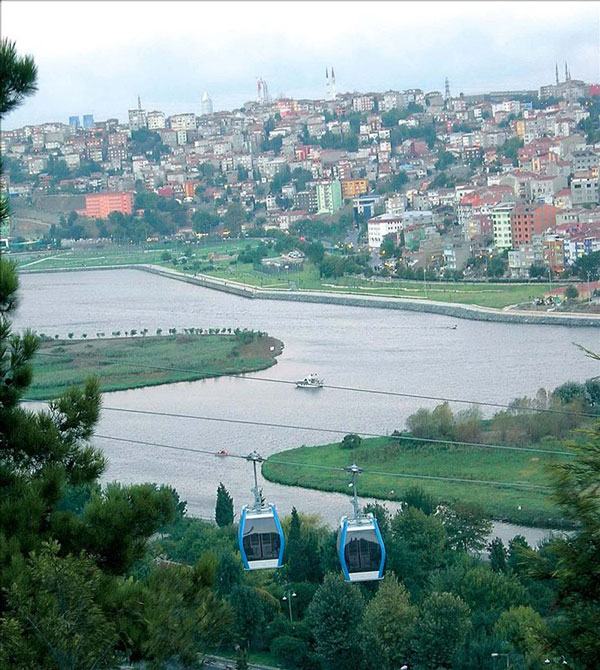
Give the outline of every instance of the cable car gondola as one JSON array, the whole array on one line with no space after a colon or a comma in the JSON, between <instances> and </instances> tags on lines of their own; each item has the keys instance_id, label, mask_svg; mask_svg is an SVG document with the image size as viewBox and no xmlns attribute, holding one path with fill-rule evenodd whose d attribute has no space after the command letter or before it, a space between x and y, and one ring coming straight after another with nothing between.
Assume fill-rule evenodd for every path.
<instances>
[{"instance_id":1,"label":"cable car gondola","mask_svg":"<svg viewBox=\"0 0 600 670\"><path fill-rule=\"evenodd\" d=\"M253 461L255 486L252 490L255 498L253 505L245 505L241 511L238 541L242 560L246 569L250 570L272 568L279 568L282 564L284 548L284 536L275 505L264 503L261 499L257 481L256 463L263 460L255 450L246 459Z\"/></svg>"},{"instance_id":2,"label":"cable car gondola","mask_svg":"<svg viewBox=\"0 0 600 670\"><path fill-rule=\"evenodd\" d=\"M382 579L385 562L385 548L377 522L372 514L360 513L357 496L356 478L360 471L357 465L352 465L348 469L353 475L354 498L353 499L354 515L350 517L346 516L342 517L338 531L337 548L342 569L347 582L369 581Z\"/></svg>"}]
</instances>

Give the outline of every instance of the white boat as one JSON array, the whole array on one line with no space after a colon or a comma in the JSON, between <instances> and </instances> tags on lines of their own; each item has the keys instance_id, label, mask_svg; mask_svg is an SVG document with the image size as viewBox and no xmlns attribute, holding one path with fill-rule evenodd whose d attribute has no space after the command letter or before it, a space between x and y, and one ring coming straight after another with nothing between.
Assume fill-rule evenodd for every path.
<instances>
[{"instance_id":1,"label":"white boat","mask_svg":"<svg viewBox=\"0 0 600 670\"><path fill-rule=\"evenodd\" d=\"M322 388L324 384L323 385L323 380L318 377L314 372L309 375L301 380L296 381L296 388Z\"/></svg>"}]
</instances>

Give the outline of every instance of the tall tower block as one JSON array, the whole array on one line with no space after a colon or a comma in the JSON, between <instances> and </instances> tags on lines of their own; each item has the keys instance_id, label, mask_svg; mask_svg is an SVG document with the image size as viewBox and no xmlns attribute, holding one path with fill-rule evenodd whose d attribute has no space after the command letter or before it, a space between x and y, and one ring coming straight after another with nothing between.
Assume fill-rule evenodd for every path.
<instances>
[{"instance_id":1,"label":"tall tower block","mask_svg":"<svg viewBox=\"0 0 600 670\"><path fill-rule=\"evenodd\" d=\"M330 94L330 99L331 101L335 101L336 97L336 90L335 75L333 66L332 65L331 72Z\"/></svg>"}]
</instances>

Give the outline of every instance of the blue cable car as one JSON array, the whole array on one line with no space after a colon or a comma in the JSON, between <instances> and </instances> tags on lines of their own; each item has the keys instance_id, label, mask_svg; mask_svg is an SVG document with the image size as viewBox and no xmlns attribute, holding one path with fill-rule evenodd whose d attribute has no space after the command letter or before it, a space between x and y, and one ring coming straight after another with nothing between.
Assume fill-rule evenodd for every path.
<instances>
[{"instance_id":1,"label":"blue cable car","mask_svg":"<svg viewBox=\"0 0 600 670\"><path fill-rule=\"evenodd\" d=\"M347 582L369 581L382 579L385 562L385 548L376 519L370 514L351 517L345 517L341 519L338 535L337 547L340 561L345 578Z\"/></svg>"},{"instance_id":2,"label":"blue cable car","mask_svg":"<svg viewBox=\"0 0 600 670\"><path fill-rule=\"evenodd\" d=\"M284 537L281 525L274 505L259 508L248 506L242 508L239 531L239 544L242 560L247 570L282 567L282 563L284 547Z\"/></svg>"},{"instance_id":3,"label":"blue cable car","mask_svg":"<svg viewBox=\"0 0 600 670\"><path fill-rule=\"evenodd\" d=\"M351 472L353 476L354 497L352 502L355 514L351 517L343 516L338 530L337 549L342 569L347 582L382 580L386 555L384 543L375 517L371 514L365 514L360 512L357 495L356 479L361 470L354 464L346 469Z\"/></svg>"},{"instance_id":4,"label":"blue cable car","mask_svg":"<svg viewBox=\"0 0 600 670\"><path fill-rule=\"evenodd\" d=\"M254 505L244 505L241 512L238 539L241 558L247 570L278 568L282 566L285 541L283 532L275 506L271 504L266 504L262 501L257 481L256 463L263 460L255 450L246 459L252 461L254 469Z\"/></svg>"}]
</instances>

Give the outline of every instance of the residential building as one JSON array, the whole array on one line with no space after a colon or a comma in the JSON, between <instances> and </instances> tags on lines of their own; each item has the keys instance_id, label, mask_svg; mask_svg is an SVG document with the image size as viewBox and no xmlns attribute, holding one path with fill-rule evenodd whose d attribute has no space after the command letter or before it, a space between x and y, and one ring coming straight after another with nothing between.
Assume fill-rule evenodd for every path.
<instances>
[{"instance_id":1,"label":"residential building","mask_svg":"<svg viewBox=\"0 0 600 670\"><path fill-rule=\"evenodd\" d=\"M196 121L196 117L194 113L186 113L184 114L179 114L170 116L168 120L168 124L171 129L176 131L181 130L191 130L197 128Z\"/></svg>"},{"instance_id":2,"label":"residential building","mask_svg":"<svg viewBox=\"0 0 600 670\"><path fill-rule=\"evenodd\" d=\"M598 174L594 175L592 171L575 172L571 181L571 187L572 205L575 206L585 204L595 204L599 202L599 183Z\"/></svg>"},{"instance_id":3,"label":"residential building","mask_svg":"<svg viewBox=\"0 0 600 670\"><path fill-rule=\"evenodd\" d=\"M514 248L531 243L534 235L538 235L545 232L550 228L554 228L556 224L557 208L551 205L546 204L539 206L528 204L517 204L512 210L510 214L511 226L511 246Z\"/></svg>"},{"instance_id":4,"label":"residential building","mask_svg":"<svg viewBox=\"0 0 600 670\"><path fill-rule=\"evenodd\" d=\"M147 126L149 130L165 129L166 123L165 113L161 111L154 110L147 114Z\"/></svg>"},{"instance_id":5,"label":"residential building","mask_svg":"<svg viewBox=\"0 0 600 670\"><path fill-rule=\"evenodd\" d=\"M361 96L357 96L352 98L352 107L353 111L362 113L369 112L373 109L374 105L374 98L371 96L363 95Z\"/></svg>"},{"instance_id":6,"label":"residential building","mask_svg":"<svg viewBox=\"0 0 600 670\"><path fill-rule=\"evenodd\" d=\"M515 202L502 202L492 208L490 214L492 221L493 240L495 246L499 249L509 249L512 245L511 222L511 212L515 206Z\"/></svg>"},{"instance_id":7,"label":"residential building","mask_svg":"<svg viewBox=\"0 0 600 670\"><path fill-rule=\"evenodd\" d=\"M367 193L368 189L368 183L366 179L341 179L342 196L344 199L348 199Z\"/></svg>"},{"instance_id":8,"label":"residential building","mask_svg":"<svg viewBox=\"0 0 600 670\"><path fill-rule=\"evenodd\" d=\"M397 233L403 229L403 221L401 215L395 215L386 213L369 219L367 223L368 235L368 246L372 249L379 249L384 239L387 235Z\"/></svg>"},{"instance_id":9,"label":"residential building","mask_svg":"<svg viewBox=\"0 0 600 670\"><path fill-rule=\"evenodd\" d=\"M126 214L132 214L133 210L133 193L128 191L123 191L119 192L114 192L86 194L86 205L84 210L78 210L77 213L90 218L106 218L111 212L116 211Z\"/></svg>"},{"instance_id":10,"label":"residential building","mask_svg":"<svg viewBox=\"0 0 600 670\"><path fill-rule=\"evenodd\" d=\"M322 214L332 214L342 208L343 203L341 185L339 180L323 182L318 182L316 186L317 202L317 213Z\"/></svg>"}]
</instances>

